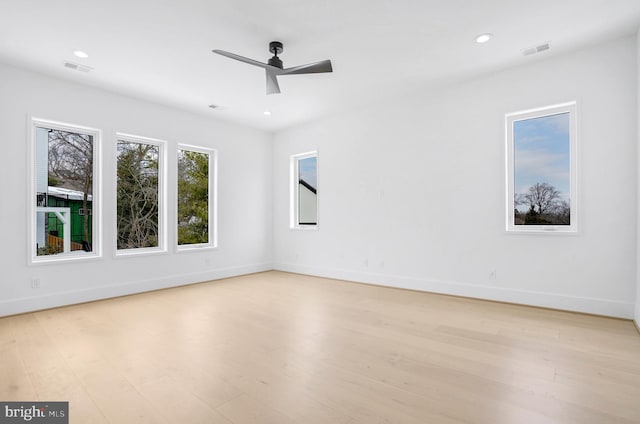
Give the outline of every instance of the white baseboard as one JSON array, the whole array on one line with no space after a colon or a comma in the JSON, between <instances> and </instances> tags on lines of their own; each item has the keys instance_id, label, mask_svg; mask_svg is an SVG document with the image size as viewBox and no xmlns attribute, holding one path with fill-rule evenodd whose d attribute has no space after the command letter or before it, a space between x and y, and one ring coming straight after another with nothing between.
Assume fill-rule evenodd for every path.
<instances>
[{"instance_id":1,"label":"white baseboard","mask_svg":"<svg viewBox=\"0 0 640 424\"><path fill-rule=\"evenodd\" d=\"M54 293L38 296L0 301L0 317L5 316L110 298L208 281L272 270L276 270L370 284L421 291L498 301L629 319L635 319L640 329L640 318L637 314L633 303L621 302L604 299L570 296L560 294L520 290L455 282L424 279L412 277L362 272L349 270L284 263L263 263L250 265L217 269L204 272L166 276L162 278L128 282L79 290Z\"/></svg>"},{"instance_id":2,"label":"white baseboard","mask_svg":"<svg viewBox=\"0 0 640 424\"><path fill-rule=\"evenodd\" d=\"M215 269L204 272L172 275L160 278L120 283L111 285L107 285L79 290L59 292L37 296L0 301L0 316L6 316L63 306L111 298L162 289L202 282L272 270L272 263L264 263L243 266Z\"/></svg>"},{"instance_id":3,"label":"white baseboard","mask_svg":"<svg viewBox=\"0 0 640 424\"><path fill-rule=\"evenodd\" d=\"M374 273L366 273L357 271L284 263L274 263L274 269L276 270L343 280L406 289L474 298L504 302L562 310L628 319L634 319L634 304L604 299L573 296L554 293L521 290L448 281L443 281Z\"/></svg>"}]
</instances>

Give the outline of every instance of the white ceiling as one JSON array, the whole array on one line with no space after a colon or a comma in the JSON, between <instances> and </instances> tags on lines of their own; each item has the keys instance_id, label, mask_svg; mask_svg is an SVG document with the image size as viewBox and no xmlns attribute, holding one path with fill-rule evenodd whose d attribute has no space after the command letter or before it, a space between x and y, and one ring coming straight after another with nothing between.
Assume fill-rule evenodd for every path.
<instances>
[{"instance_id":1,"label":"white ceiling","mask_svg":"<svg viewBox=\"0 0 640 424\"><path fill-rule=\"evenodd\" d=\"M270 131L280 129L363 104L381 104L396 93L486 73L510 66L523 64L600 41L635 33L640 25L640 0L213 0L0 0L0 61L35 70L39 72ZM279 78L282 94L266 96L264 70L211 53L211 49L222 49L265 62L270 56L267 46L273 39L285 43L281 58L287 67L328 59L333 60L333 74L298 75ZM551 41L551 51L523 57L522 49ZM85 73L64 68L64 60L95 68ZM479 46L473 40L476 35L489 31L496 36L488 43ZM72 53L78 49L89 52L89 59L78 59ZM272 116L263 116L264 109L272 110ZM221 105L217 111L207 107L211 104Z\"/></svg>"}]
</instances>

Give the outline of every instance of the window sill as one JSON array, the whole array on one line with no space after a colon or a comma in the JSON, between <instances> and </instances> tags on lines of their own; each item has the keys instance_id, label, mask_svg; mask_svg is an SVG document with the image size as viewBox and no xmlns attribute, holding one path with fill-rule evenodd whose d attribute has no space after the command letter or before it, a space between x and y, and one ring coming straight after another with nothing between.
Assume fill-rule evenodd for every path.
<instances>
[{"instance_id":1,"label":"window sill","mask_svg":"<svg viewBox=\"0 0 640 424\"><path fill-rule=\"evenodd\" d=\"M31 258L29 264L34 266L47 265L63 264L82 261L88 261L101 259L102 255L98 253L77 251L79 252L63 253L52 255L46 255L34 257Z\"/></svg>"},{"instance_id":2,"label":"window sill","mask_svg":"<svg viewBox=\"0 0 640 424\"><path fill-rule=\"evenodd\" d=\"M216 245L208 244L204 245L203 243L199 245L180 245L176 247L175 251L178 253L201 252L202 251L214 251L219 249Z\"/></svg>"},{"instance_id":3,"label":"window sill","mask_svg":"<svg viewBox=\"0 0 640 424\"><path fill-rule=\"evenodd\" d=\"M580 234L578 230L574 227L569 229L563 229L555 227L542 227L540 228L529 228L525 229L517 228L510 228L504 231L506 234L513 235L541 235L545 236L550 235L563 235L574 236Z\"/></svg>"},{"instance_id":4,"label":"window sill","mask_svg":"<svg viewBox=\"0 0 640 424\"><path fill-rule=\"evenodd\" d=\"M318 229L318 225L307 225L303 226L294 226L290 227L290 230L311 231L317 231Z\"/></svg>"},{"instance_id":5,"label":"window sill","mask_svg":"<svg viewBox=\"0 0 640 424\"><path fill-rule=\"evenodd\" d=\"M128 249L116 251L115 256L117 258L133 257L146 256L151 256L155 255L168 254L167 249L155 248L139 248L135 249Z\"/></svg>"}]
</instances>

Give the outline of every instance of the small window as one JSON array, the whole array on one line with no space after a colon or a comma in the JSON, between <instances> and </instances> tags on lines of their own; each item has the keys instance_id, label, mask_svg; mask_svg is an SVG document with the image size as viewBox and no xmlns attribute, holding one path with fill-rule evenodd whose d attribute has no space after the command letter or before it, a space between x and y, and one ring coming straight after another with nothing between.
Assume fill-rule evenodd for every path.
<instances>
[{"instance_id":1,"label":"small window","mask_svg":"<svg viewBox=\"0 0 640 424\"><path fill-rule=\"evenodd\" d=\"M117 247L118 253L139 253L159 251L165 251L164 198L164 142L147 138L118 134L116 166L117 166L117 196L116 200L117 220Z\"/></svg>"},{"instance_id":2,"label":"small window","mask_svg":"<svg viewBox=\"0 0 640 424\"><path fill-rule=\"evenodd\" d=\"M216 197L215 186L215 151L208 149L191 146L181 145L178 150L177 157L177 242L179 250L186 250L195 248L216 247L216 220L215 201Z\"/></svg>"},{"instance_id":3,"label":"small window","mask_svg":"<svg viewBox=\"0 0 640 424\"><path fill-rule=\"evenodd\" d=\"M291 228L317 228L318 222L318 156L316 151L292 156L291 159Z\"/></svg>"},{"instance_id":4,"label":"small window","mask_svg":"<svg viewBox=\"0 0 640 424\"><path fill-rule=\"evenodd\" d=\"M98 167L98 157L100 137L100 130L38 119L32 119L31 164L32 162L31 183L31 247L31 263L79 259L99 256L98 241L99 223L93 216L81 215L76 211L96 208L99 200L97 194L99 172Z\"/></svg>"},{"instance_id":5,"label":"small window","mask_svg":"<svg viewBox=\"0 0 640 424\"><path fill-rule=\"evenodd\" d=\"M575 102L511 114L506 115L508 181L507 182L507 231L524 232L577 232L576 142L577 131Z\"/></svg>"}]
</instances>

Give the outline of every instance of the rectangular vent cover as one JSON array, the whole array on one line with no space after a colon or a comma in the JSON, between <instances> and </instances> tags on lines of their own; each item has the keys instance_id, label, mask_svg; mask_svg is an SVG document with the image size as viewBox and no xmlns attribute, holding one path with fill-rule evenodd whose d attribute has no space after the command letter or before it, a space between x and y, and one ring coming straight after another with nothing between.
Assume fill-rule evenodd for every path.
<instances>
[{"instance_id":1,"label":"rectangular vent cover","mask_svg":"<svg viewBox=\"0 0 640 424\"><path fill-rule=\"evenodd\" d=\"M548 43L541 44L537 46L530 47L523 50L522 51L522 55L527 56L542 52L550 49L550 43L546 42Z\"/></svg>"},{"instance_id":2,"label":"rectangular vent cover","mask_svg":"<svg viewBox=\"0 0 640 424\"><path fill-rule=\"evenodd\" d=\"M70 62L65 61L63 64L66 68L77 70L83 72L89 72L94 69L88 66L82 65L76 63Z\"/></svg>"}]
</instances>

